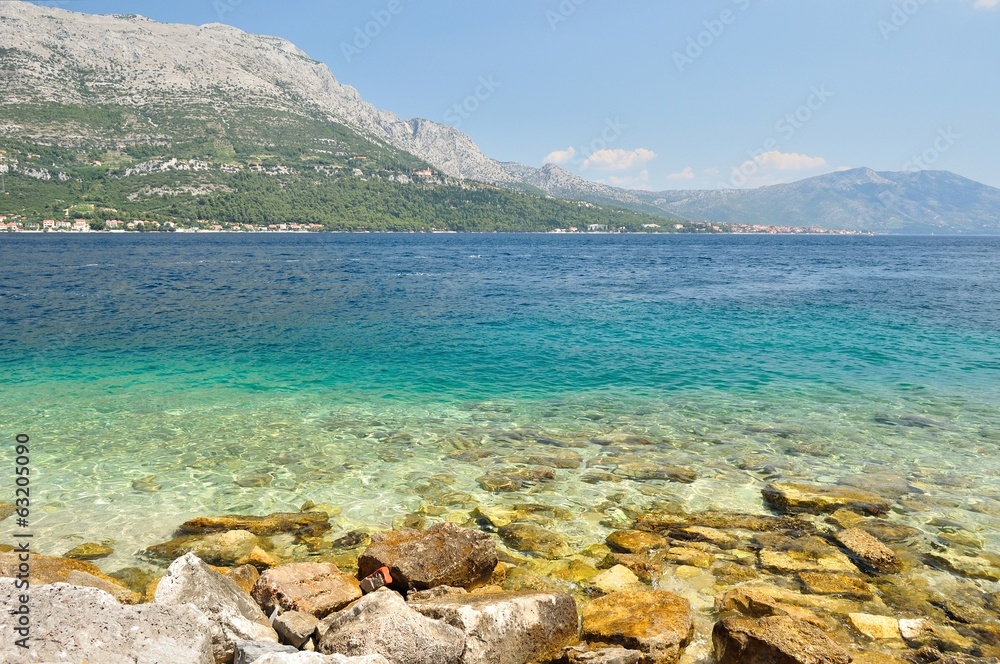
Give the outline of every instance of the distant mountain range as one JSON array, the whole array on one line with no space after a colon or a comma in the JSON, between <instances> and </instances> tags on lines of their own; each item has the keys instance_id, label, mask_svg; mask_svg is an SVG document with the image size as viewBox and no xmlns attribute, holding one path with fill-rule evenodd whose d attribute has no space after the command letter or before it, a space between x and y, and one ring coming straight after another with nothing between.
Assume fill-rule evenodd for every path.
<instances>
[{"instance_id":1,"label":"distant mountain range","mask_svg":"<svg viewBox=\"0 0 1000 664\"><path fill-rule=\"evenodd\" d=\"M422 119L405 120L365 102L355 89L338 82L328 68L283 39L246 33L222 24L198 26L159 23L134 15L89 15L21 2L0 3L0 171L34 173L42 180L86 183L87 177L121 178L137 174L160 176L154 185L121 188L121 195L132 201L178 196L201 197L211 209L217 196L232 193L236 183L219 175L245 170L281 178L296 173L339 175L345 172L423 189L434 184L488 191L489 186L662 217L670 220L928 233L1000 233L1000 191L947 172L883 173L862 169L834 173L794 183L746 190L648 192L622 189L587 181L552 164L540 168L489 159L466 134L451 126Z\"/></svg>"}]
</instances>

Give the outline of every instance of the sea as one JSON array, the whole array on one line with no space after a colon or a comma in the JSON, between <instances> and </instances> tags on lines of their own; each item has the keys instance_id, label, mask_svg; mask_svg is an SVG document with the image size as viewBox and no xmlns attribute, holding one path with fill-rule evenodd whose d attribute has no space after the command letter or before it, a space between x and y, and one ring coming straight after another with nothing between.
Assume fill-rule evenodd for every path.
<instances>
[{"instance_id":1,"label":"sea","mask_svg":"<svg viewBox=\"0 0 1000 664\"><path fill-rule=\"evenodd\" d=\"M106 571L143 562L138 552L169 537L183 520L202 515L296 511L307 501L337 506L334 531L389 529L413 514L461 522L477 507L528 503L562 509L557 527L573 548L592 545L640 511L661 508L766 513L760 490L772 481L862 486L880 483L906 494L888 518L919 529L931 539L957 532L986 551L1000 550L1000 238L981 237L533 234L89 234L11 234L0 237L0 498L13 501L16 436L30 438L31 531L35 551L58 555L83 542L109 543L116 553L99 563ZM13 543L16 519L0 521L0 543Z\"/></svg>"}]
</instances>

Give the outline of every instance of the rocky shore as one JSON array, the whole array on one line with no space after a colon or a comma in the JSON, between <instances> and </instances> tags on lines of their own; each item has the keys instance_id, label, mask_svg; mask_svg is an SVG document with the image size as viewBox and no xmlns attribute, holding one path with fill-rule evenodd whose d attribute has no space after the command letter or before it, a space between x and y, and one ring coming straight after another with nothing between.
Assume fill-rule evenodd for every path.
<instances>
[{"instance_id":1,"label":"rocky shore","mask_svg":"<svg viewBox=\"0 0 1000 664\"><path fill-rule=\"evenodd\" d=\"M111 662L437 664L526 663L591 664L718 663L881 664L970 664L1000 661L1000 555L984 550L971 534L956 528L948 541L929 540L923 533L893 518L905 497L888 483L874 489L775 482L763 489L761 513L686 512L671 506L617 516L606 540L575 547L553 525L572 523L576 516L551 506L522 502L460 509L443 494L389 532L338 531L331 525L337 506L306 503L298 513L202 517L182 523L174 537L142 552L149 564L106 573L92 562L110 554L108 546L85 543L59 557L32 555L31 584L32 647L27 651L3 645L0 662ZM0 631L11 635L16 594L13 578L0 578ZM0 577L16 577L17 555L0 552ZM545 481L536 477L499 477L483 480L493 484Z\"/></svg>"}]
</instances>

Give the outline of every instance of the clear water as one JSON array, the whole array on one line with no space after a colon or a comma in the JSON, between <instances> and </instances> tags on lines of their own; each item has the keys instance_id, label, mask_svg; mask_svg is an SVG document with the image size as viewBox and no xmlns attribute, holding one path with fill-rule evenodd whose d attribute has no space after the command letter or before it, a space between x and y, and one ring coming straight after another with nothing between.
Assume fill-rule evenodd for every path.
<instances>
[{"instance_id":1,"label":"clear water","mask_svg":"<svg viewBox=\"0 0 1000 664\"><path fill-rule=\"evenodd\" d=\"M460 513L474 505L529 501L566 507L580 516L559 526L580 547L603 539L608 530L599 523L622 505L645 508L673 502L687 507L764 511L759 488L778 477L833 484L876 472L901 476L923 490L921 510L899 509L892 517L934 534L958 523L991 551L1000 548L1000 244L996 238L463 235L95 235L0 236L0 440L31 435L36 499L32 525L38 550L59 555L81 541L110 541L117 551L104 568L133 564L135 551L167 538L181 521L194 515L296 509L306 500L341 505L337 528L387 527L428 500ZM558 468L555 480L501 495L487 492L475 480L525 455L580 455L580 468ZM582 481L588 474L624 465L687 465L699 475L692 485L658 480ZM9 539L14 519L0 523L0 543ZM476 461L466 450L495 453ZM607 439L627 440L609 449Z\"/></svg>"}]
</instances>

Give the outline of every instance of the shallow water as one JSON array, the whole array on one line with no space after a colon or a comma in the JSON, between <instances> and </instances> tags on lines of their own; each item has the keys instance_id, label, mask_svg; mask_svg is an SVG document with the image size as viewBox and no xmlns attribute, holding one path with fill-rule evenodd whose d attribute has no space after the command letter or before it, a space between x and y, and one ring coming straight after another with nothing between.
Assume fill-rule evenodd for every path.
<instances>
[{"instance_id":1,"label":"shallow water","mask_svg":"<svg viewBox=\"0 0 1000 664\"><path fill-rule=\"evenodd\" d=\"M559 524L574 545L601 542L623 507L642 509L667 504L764 512L759 489L775 479L862 484L877 473L906 481L908 494L890 517L936 537L946 530L968 530L986 551L1000 549L1000 240L990 238L466 235L95 235L0 236L0 438L10 441L20 432L31 435L36 549L57 555L83 541L108 541L116 550L104 569L135 563L134 552L167 538L181 521L196 515L297 509L306 499L341 506L335 528L385 527L429 502L466 514L475 503L536 502L569 508L580 517ZM579 468L556 467L554 480L495 495L476 481L491 470L527 467L538 456L572 459ZM644 478L663 465L688 467L698 475L692 484ZM10 540L13 519L0 523L0 542ZM593 481L597 471L612 472L620 481Z\"/></svg>"}]
</instances>

